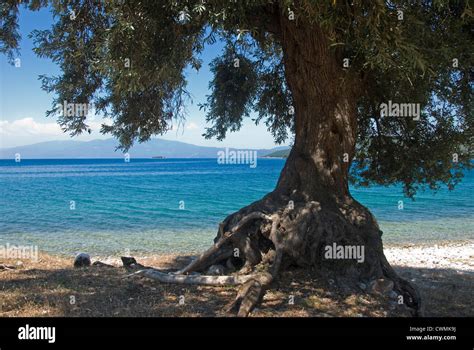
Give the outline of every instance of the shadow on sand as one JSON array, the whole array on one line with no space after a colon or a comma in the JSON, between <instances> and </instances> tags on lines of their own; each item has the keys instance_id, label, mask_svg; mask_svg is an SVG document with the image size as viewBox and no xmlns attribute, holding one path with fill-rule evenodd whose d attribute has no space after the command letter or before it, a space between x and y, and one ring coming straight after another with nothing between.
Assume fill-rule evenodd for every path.
<instances>
[{"instance_id":1,"label":"shadow on sand","mask_svg":"<svg viewBox=\"0 0 474 350\"><path fill-rule=\"evenodd\" d=\"M123 268L92 267L79 269L65 268L66 264L46 268L39 263L31 263L19 269L0 271L0 316L141 316L145 317L158 316L226 316L221 310L235 297L236 289L229 287L213 287L170 285L163 284L137 277L123 278L129 273ZM385 297L350 291L331 283L321 280L309 271L295 270L284 272L277 286L266 294L263 302L252 315L259 316L406 316L408 311L397 306L395 301ZM445 317L474 316L474 299L471 294L474 289L474 273L445 269L434 269L395 267L399 274L415 283L419 287L424 303L426 316ZM183 266L188 262L189 257L176 257L159 266L166 268Z\"/></svg>"}]
</instances>

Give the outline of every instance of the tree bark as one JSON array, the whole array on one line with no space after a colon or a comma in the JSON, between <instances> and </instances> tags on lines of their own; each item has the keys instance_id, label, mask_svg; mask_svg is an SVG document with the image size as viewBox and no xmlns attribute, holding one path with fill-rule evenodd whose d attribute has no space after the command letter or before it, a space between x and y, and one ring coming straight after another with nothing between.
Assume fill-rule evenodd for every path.
<instances>
[{"instance_id":1,"label":"tree bark","mask_svg":"<svg viewBox=\"0 0 474 350\"><path fill-rule=\"evenodd\" d=\"M286 79L293 96L295 115L295 142L277 187L287 190L294 190L296 186L305 186L306 193L313 194L326 190L335 196L345 196L349 194L348 183L348 172L354 152L356 140L356 93L357 83L343 70L342 62L330 48L326 36L319 27L306 24L298 25L282 16L281 25L281 40L283 49Z\"/></svg>"},{"instance_id":2,"label":"tree bark","mask_svg":"<svg viewBox=\"0 0 474 350\"><path fill-rule=\"evenodd\" d=\"M355 150L357 127L356 113L358 80L343 69L342 59L330 46L326 34L316 24L292 22L281 14L278 35L281 42L287 83L292 93L295 112L295 141L275 189L263 198L227 217L220 225L214 245L198 259L172 277L158 275L160 280L190 281L185 274L198 271L203 271L222 256L233 261L238 260L241 267L238 273L247 276L239 293L230 309L239 308L238 315L246 316L263 296L264 292L277 278L279 271L290 265L313 268L323 276L355 289L362 282L367 284L380 279L387 279L394 282L394 287L404 298L404 302L418 313L421 309L420 296L415 288L396 274L385 258L381 239L382 233L370 211L351 196L348 183L349 170ZM363 260L352 257L333 258L326 255L327 247L342 246L365 250ZM208 283L227 283L227 278L191 277L193 283L204 280ZM237 252L231 258L223 252Z\"/></svg>"},{"instance_id":3,"label":"tree bark","mask_svg":"<svg viewBox=\"0 0 474 350\"><path fill-rule=\"evenodd\" d=\"M265 261L270 252L278 251L284 267L292 264L304 267L312 267L328 278L338 280L350 287L380 279L392 280L396 291L403 295L405 304L413 308L417 314L421 311L421 301L416 288L398 276L387 261L383 253L382 232L370 211L351 196L348 182L349 170L355 151L357 128L356 111L359 85L357 77L351 75L343 69L343 58L334 50L330 48L326 33L315 24L290 22L283 14L280 18L280 29L279 38L281 42L287 83L292 93L295 112L295 141L275 189L261 200L251 204L226 218L221 226L226 233L249 213L260 212L278 219L271 224L260 219L228 239L232 249L238 248L244 267L242 271L248 273L255 266ZM364 258L361 262L354 258L330 259L325 255L326 249L335 245L343 247L357 247L364 250ZM217 233L216 242L222 239L222 233Z\"/></svg>"}]
</instances>

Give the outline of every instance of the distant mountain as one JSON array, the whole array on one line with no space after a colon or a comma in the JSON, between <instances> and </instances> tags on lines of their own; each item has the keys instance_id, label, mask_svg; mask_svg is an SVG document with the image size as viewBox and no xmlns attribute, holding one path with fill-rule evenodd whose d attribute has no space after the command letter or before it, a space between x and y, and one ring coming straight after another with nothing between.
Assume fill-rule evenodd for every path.
<instances>
[{"instance_id":1,"label":"distant mountain","mask_svg":"<svg viewBox=\"0 0 474 350\"><path fill-rule=\"evenodd\" d=\"M123 157L123 152L115 150L118 144L115 139L104 139L106 140L80 141L52 141L17 147L0 149L0 159L13 159L18 152L23 159L69 158L119 158ZM224 147L211 147L199 146L182 142L166 140L165 139L152 139L145 143L134 145L128 152L132 158L150 158L154 157L175 158L217 158L217 152L226 148ZM257 156L261 157L279 150L285 149L287 147L276 147L272 149L257 149Z\"/></svg>"},{"instance_id":2,"label":"distant mountain","mask_svg":"<svg viewBox=\"0 0 474 350\"><path fill-rule=\"evenodd\" d=\"M264 155L264 157L269 158L287 158L289 154L290 150L289 148L287 148L283 149L277 150L268 154Z\"/></svg>"}]
</instances>

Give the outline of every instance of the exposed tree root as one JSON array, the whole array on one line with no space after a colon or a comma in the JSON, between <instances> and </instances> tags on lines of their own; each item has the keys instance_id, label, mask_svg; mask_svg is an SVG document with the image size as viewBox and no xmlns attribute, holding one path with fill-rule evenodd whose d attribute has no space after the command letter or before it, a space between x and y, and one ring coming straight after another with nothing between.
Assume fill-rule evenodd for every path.
<instances>
[{"instance_id":1,"label":"exposed tree root","mask_svg":"<svg viewBox=\"0 0 474 350\"><path fill-rule=\"evenodd\" d=\"M136 276L143 276L164 283L169 283L193 285L221 286L225 285L242 286L239 290L237 297L233 303L228 307L228 311L236 311L238 316L247 316L253 309L263 296L265 291L269 286L278 272L281 261L282 252L278 249L274 263L270 267L271 272L259 272L248 274L240 274L220 276L211 276L196 274L190 275L187 274L205 268L214 262L228 258L233 251L223 247L229 240L234 235L251 222L255 220L266 220L272 222L271 236L274 235L277 228L278 220L271 216L258 212L252 212L244 217L228 231L224 232L224 223L221 224L219 230L219 238L215 244L196 259L184 268L174 273L166 273L153 268L145 267L139 264L132 258L122 258L125 267L131 270L139 270L125 277Z\"/></svg>"},{"instance_id":2,"label":"exposed tree root","mask_svg":"<svg viewBox=\"0 0 474 350\"><path fill-rule=\"evenodd\" d=\"M181 270L174 272L165 272L140 265L133 259L125 259L124 264L128 269L137 271L129 276L139 275L165 283L196 285L219 286L227 285L240 286L236 298L225 310L246 317L262 299L265 293L277 279L282 266L295 265L302 267L315 266L323 277L348 281L353 284L360 282L366 283L383 278L393 281L395 290L403 296L405 304L414 310L415 315L422 316L421 299L417 290L412 284L398 276L385 258L380 237L381 232L374 218L366 208L356 202L348 200L342 204L334 203L322 205L318 202L295 196L290 209L286 204L290 197L268 195L260 201L256 202L226 218L220 225L214 245ZM324 257L324 248L334 243L345 245L360 245L366 248L365 262L361 263L351 259L329 260ZM219 276L200 274L215 263L224 268L232 265L233 258L240 263L236 270L228 268L227 274ZM241 255L237 259L232 252L237 248Z\"/></svg>"},{"instance_id":3,"label":"exposed tree root","mask_svg":"<svg viewBox=\"0 0 474 350\"><path fill-rule=\"evenodd\" d=\"M211 247L199 256L196 260L192 261L189 265L175 273L180 274L184 274L192 272L206 267L212 264L216 259L211 260L210 258L218 252L220 251L224 244L228 242L230 238L247 224L253 220L262 219L271 221L273 218L260 212L252 212L241 219L239 223L233 227L230 231L224 232L224 223L220 223L219 227L220 239ZM232 254L232 251L229 251L226 255Z\"/></svg>"},{"instance_id":4,"label":"exposed tree root","mask_svg":"<svg viewBox=\"0 0 474 350\"><path fill-rule=\"evenodd\" d=\"M237 311L237 316L242 317L247 317L257 304L261 302L266 291L276 279L280 269L283 254L281 250L277 249L274 261L268 272L259 273L254 275L253 277L243 284L239 290L236 299L225 309L229 312L233 312Z\"/></svg>"},{"instance_id":5,"label":"exposed tree root","mask_svg":"<svg viewBox=\"0 0 474 350\"><path fill-rule=\"evenodd\" d=\"M410 307L413 311L414 316L420 317L424 316L424 310L422 300L418 290L415 285L404 279L399 276L390 265L386 259L385 255L383 255L382 260L382 268L386 276L394 282L394 289L398 291L403 297L405 304Z\"/></svg>"},{"instance_id":6,"label":"exposed tree root","mask_svg":"<svg viewBox=\"0 0 474 350\"><path fill-rule=\"evenodd\" d=\"M273 276L268 273L260 273L252 276L252 278L245 282L239 290L236 298L225 310L230 313L237 312L237 316L242 317L248 316L258 303L260 303L263 297L266 290L269 286L273 280Z\"/></svg>"},{"instance_id":7,"label":"exposed tree root","mask_svg":"<svg viewBox=\"0 0 474 350\"><path fill-rule=\"evenodd\" d=\"M187 275L183 274L167 273L151 268L145 268L147 269L140 270L128 276L134 276L141 275L148 278L156 280L163 283L185 284L190 285L196 285L219 286L229 285L234 286L243 284L255 277L254 275L234 275L218 276L196 275Z\"/></svg>"},{"instance_id":8,"label":"exposed tree root","mask_svg":"<svg viewBox=\"0 0 474 350\"><path fill-rule=\"evenodd\" d=\"M180 275L162 272L152 268L147 268L135 272L125 277L137 276L141 276L152 279L157 280L162 283L184 284L189 285L224 286L236 286L241 285L236 298L226 309L227 312L236 312L237 316L246 317L262 299L265 292L270 285L274 278L269 272L261 272L252 274L244 275L209 276L203 275Z\"/></svg>"},{"instance_id":9,"label":"exposed tree root","mask_svg":"<svg viewBox=\"0 0 474 350\"><path fill-rule=\"evenodd\" d=\"M226 308L228 312L237 312L237 316L241 316L246 317L262 299L265 292L274 280L278 272L282 254L279 250L276 254L275 260L269 272L259 272L251 274L243 275L209 276L203 275L190 275L166 273L160 271L153 268L147 268L139 270L127 276L127 277L140 275L164 283L168 283L194 285L221 286L228 285L236 286L241 285L235 300Z\"/></svg>"}]
</instances>

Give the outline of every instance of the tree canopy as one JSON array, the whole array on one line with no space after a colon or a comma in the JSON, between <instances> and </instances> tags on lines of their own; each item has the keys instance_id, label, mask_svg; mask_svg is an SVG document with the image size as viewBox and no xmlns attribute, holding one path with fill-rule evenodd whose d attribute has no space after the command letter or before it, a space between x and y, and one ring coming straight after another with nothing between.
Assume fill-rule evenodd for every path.
<instances>
[{"instance_id":1,"label":"tree canopy","mask_svg":"<svg viewBox=\"0 0 474 350\"><path fill-rule=\"evenodd\" d=\"M185 107L190 98L186 88L185 68L200 69L202 51L220 39L226 48L211 62L213 78L209 85L211 95L201 104L210 125L204 136L224 139L227 132L238 131L244 118L254 118L256 123L265 123L277 142L282 142L292 135L295 111L292 107L292 95L287 83L280 25L283 16L298 26L316 26L322 29L327 37L334 55L345 69L345 79L360 81L360 96L357 102L358 138L351 180L358 185L402 183L406 194L412 196L421 185L436 189L443 183L452 188L462 177L463 169L472 167L473 145L473 12L469 1L441 0L404 1L364 0L312 0L185 0L181 1L159 0L56 1L40 0L25 1L7 0L0 5L0 51L13 60L18 54L18 13L21 6L34 10L49 6L54 15L54 24L50 30L36 30L31 33L37 56L51 58L61 69L60 76L41 76L43 88L55 95L49 115L55 115L64 130L76 135L89 129L84 115L65 115L60 111L63 101L94 104L98 113L113 120L113 125L103 125L102 132L114 135L126 150L136 141L144 142L152 136L165 133L174 121L185 118ZM380 116L380 105L389 102L420 104L420 119Z\"/></svg>"}]
</instances>

